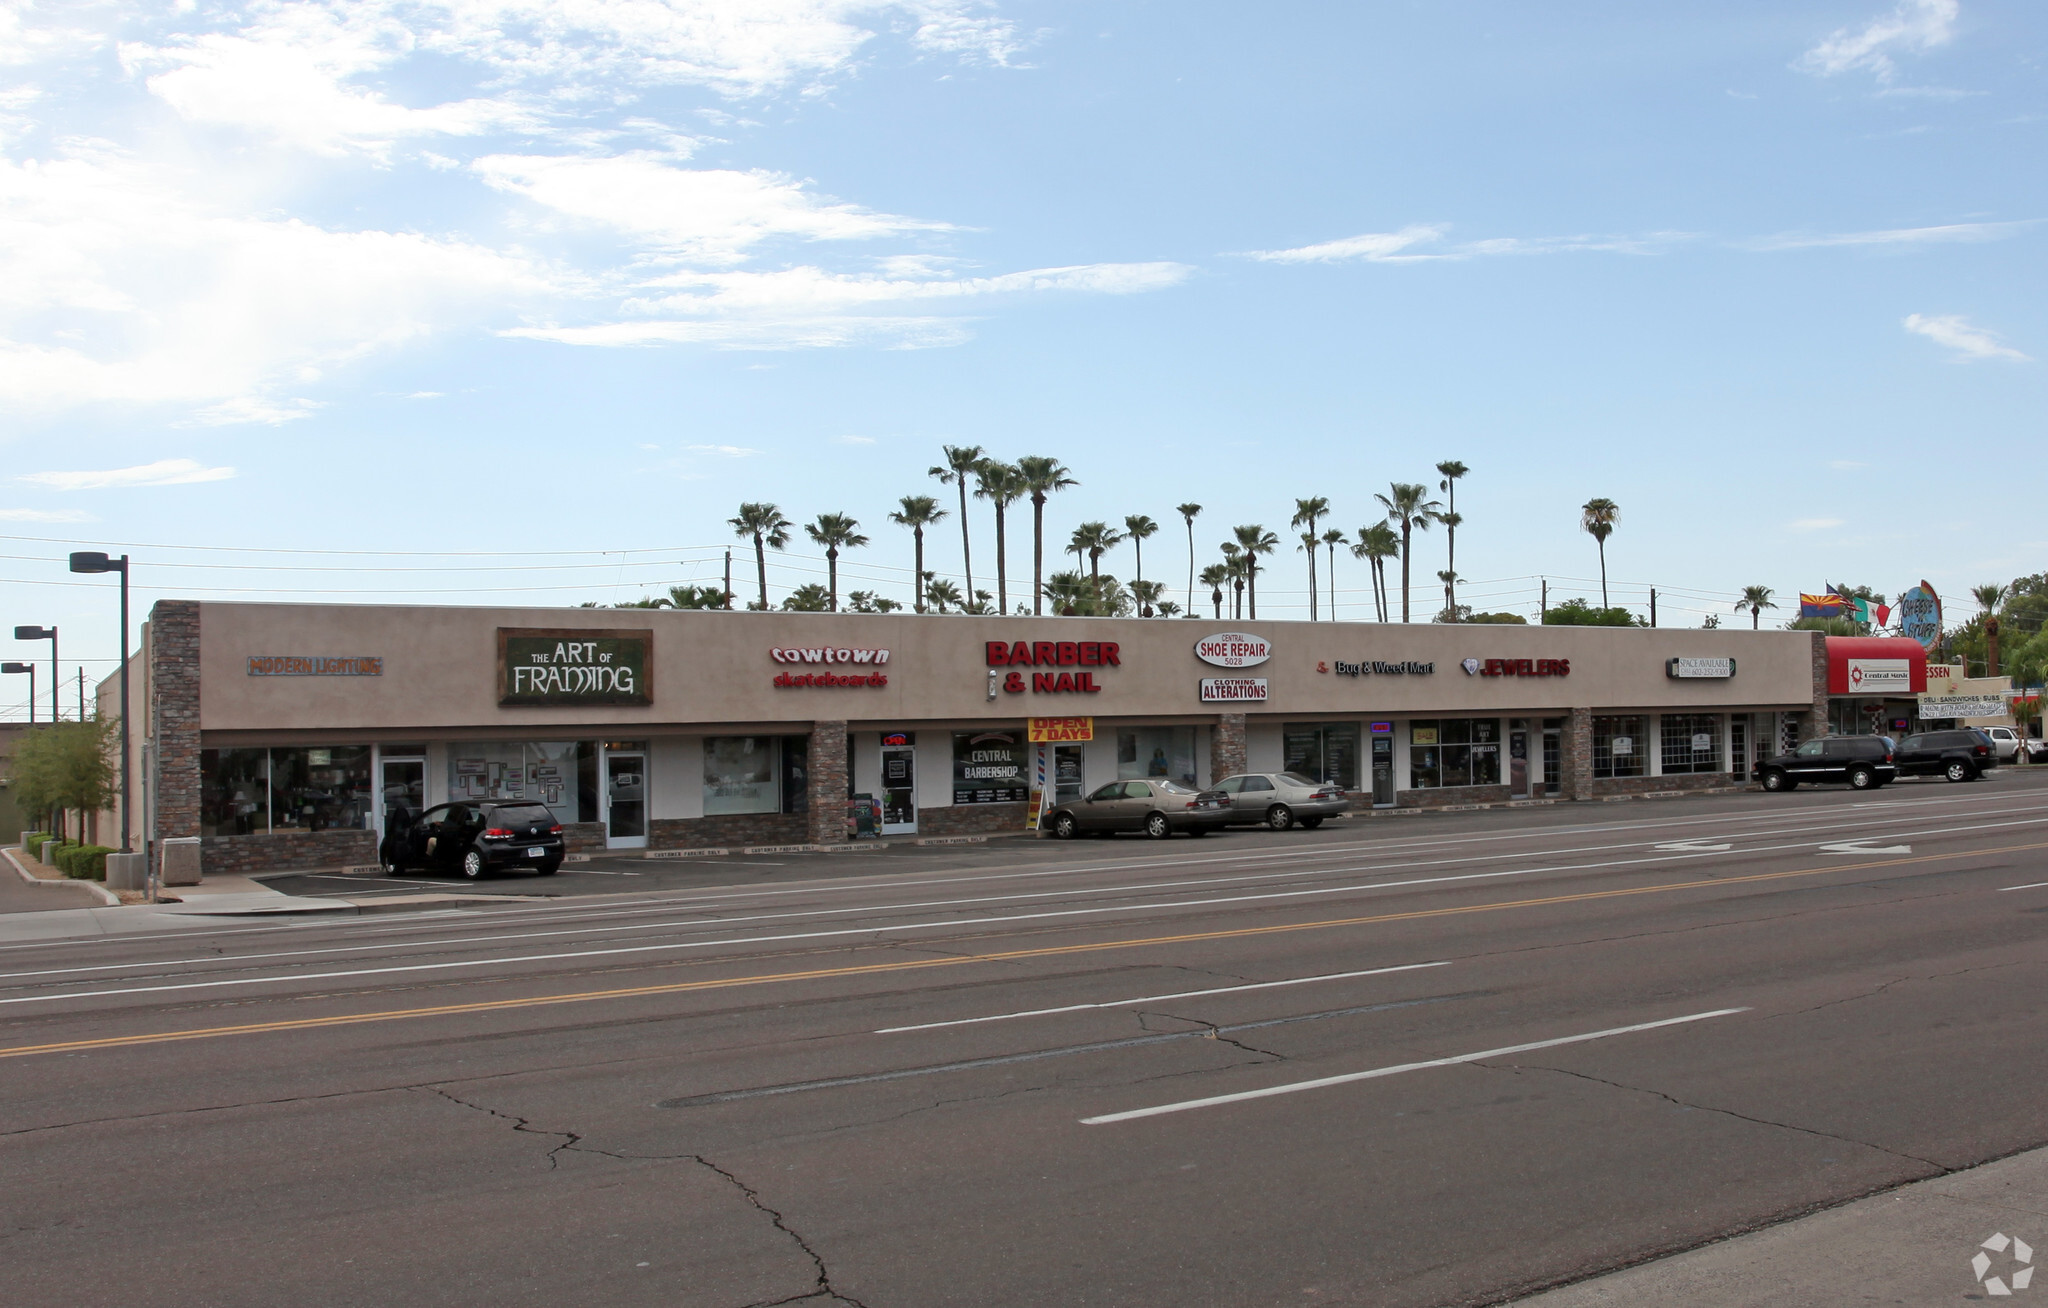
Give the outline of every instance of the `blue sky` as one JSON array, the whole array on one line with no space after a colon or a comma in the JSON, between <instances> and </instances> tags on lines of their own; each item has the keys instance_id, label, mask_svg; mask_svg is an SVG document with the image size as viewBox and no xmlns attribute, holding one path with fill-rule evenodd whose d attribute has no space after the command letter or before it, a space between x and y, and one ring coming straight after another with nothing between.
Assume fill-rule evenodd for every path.
<instances>
[{"instance_id":1,"label":"blue sky","mask_svg":"<svg viewBox=\"0 0 2048 1308\"><path fill-rule=\"evenodd\" d=\"M848 584L906 596L910 542L884 515L902 494L946 492L924 474L944 442L1061 457L1081 481L1048 511L1055 540L1081 520L1147 513L1162 523L1146 571L1184 579L1187 553L1174 505L1196 500L1201 562L1238 522L1285 530L1295 496L1326 495L1347 533L1375 518L1373 493L1461 459L1459 570L1480 607L1532 610L1542 575L1557 596L1596 592L1597 560L1576 509L1597 494L1623 506L1608 558L1617 602L1663 588L1662 620L1692 626L1751 582L1793 593L1851 580L1894 594L1924 576L1947 594L2042 567L2043 149L2043 10L1991 0L1675 5L1452 3L1289 5L629 0L82 4L0 2L0 400L10 459L0 503L9 621L63 624L74 654L111 654L111 596L65 583L58 543L138 542L137 593L439 602L614 600L713 575L741 499L859 517L874 543L847 559ZM1262 590L1264 616L1305 616L1301 556L1284 552ZM1367 615L1365 566L1339 558L1340 614ZM770 576L777 598L823 566L795 546ZM976 513L977 581L986 586L992 526ZM1416 551L1418 578L1444 567L1440 532ZM958 572L950 519L931 562Z\"/></svg>"}]
</instances>

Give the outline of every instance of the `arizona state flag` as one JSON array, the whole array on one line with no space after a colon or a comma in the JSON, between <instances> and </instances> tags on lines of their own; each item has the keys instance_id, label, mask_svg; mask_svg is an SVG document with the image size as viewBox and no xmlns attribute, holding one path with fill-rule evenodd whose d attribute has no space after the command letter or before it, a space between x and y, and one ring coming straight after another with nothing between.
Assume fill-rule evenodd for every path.
<instances>
[{"instance_id":1,"label":"arizona state flag","mask_svg":"<svg viewBox=\"0 0 2048 1308\"><path fill-rule=\"evenodd\" d=\"M1819 595L1801 593L1800 598L1800 609L1799 616L1803 618L1828 618L1844 616L1844 597L1837 593L1831 592Z\"/></svg>"}]
</instances>

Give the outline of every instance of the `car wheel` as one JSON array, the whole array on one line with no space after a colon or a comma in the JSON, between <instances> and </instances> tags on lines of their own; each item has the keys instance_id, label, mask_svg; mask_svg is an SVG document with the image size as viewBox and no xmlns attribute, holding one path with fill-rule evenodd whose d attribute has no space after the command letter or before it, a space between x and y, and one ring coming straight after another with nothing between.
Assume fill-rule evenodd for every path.
<instances>
[{"instance_id":1,"label":"car wheel","mask_svg":"<svg viewBox=\"0 0 2048 1308\"><path fill-rule=\"evenodd\" d=\"M463 875L470 880L482 879L487 867L484 858L480 851L473 849L464 853L461 866Z\"/></svg>"},{"instance_id":2,"label":"car wheel","mask_svg":"<svg viewBox=\"0 0 2048 1308\"><path fill-rule=\"evenodd\" d=\"M1312 830L1318 828L1324 820L1320 814L1301 818L1299 823L1303 828Z\"/></svg>"},{"instance_id":3,"label":"car wheel","mask_svg":"<svg viewBox=\"0 0 2048 1308\"><path fill-rule=\"evenodd\" d=\"M1211 828L1205 825L1201 826L1195 826L1190 829L1190 836L1197 838L1202 838L1211 834Z\"/></svg>"},{"instance_id":4,"label":"car wheel","mask_svg":"<svg viewBox=\"0 0 2048 1308\"><path fill-rule=\"evenodd\" d=\"M1779 792L1790 791L1796 787L1796 782L1781 770L1769 769L1764 772L1761 779L1762 787L1768 792Z\"/></svg>"},{"instance_id":5,"label":"car wheel","mask_svg":"<svg viewBox=\"0 0 2048 1308\"><path fill-rule=\"evenodd\" d=\"M559 863L551 862L540 865L537 869L538 874L542 876L552 876L556 874L559 868Z\"/></svg>"},{"instance_id":6,"label":"car wheel","mask_svg":"<svg viewBox=\"0 0 2048 1308\"><path fill-rule=\"evenodd\" d=\"M1858 767L1850 770L1847 779L1852 789L1861 790L1871 789L1875 784L1877 779L1874 772L1868 768Z\"/></svg>"},{"instance_id":7,"label":"car wheel","mask_svg":"<svg viewBox=\"0 0 2048 1308\"><path fill-rule=\"evenodd\" d=\"M1291 810L1285 804L1274 804L1266 813L1266 826L1275 831L1287 831L1294 825L1295 819Z\"/></svg>"},{"instance_id":8,"label":"car wheel","mask_svg":"<svg viewBox=\"0 0 2048 1308\"><path fill-rule=\"evenodd\" d=\"M1952 760L1945 767L1944 774L1949 782L1964 782L1970 779L1973 771L1968 764L1960 760Z\"/></svg>"},{"instance_id":9,"label":"car wheel","mask_svg":"<svg viewBox=\"0 0 2048 1308\"><path fill-rule=\"evenodd\" d=\"M396 858L387 857L381 860L383 874L390 877L404 876L406 870L404 864Z\"/></svg>"},{"instance_id":10,"label":"car wheel","mask_svg":"<svg viewBox=\"0 0 2048 1308\"><path fill-rule=\"evenodd\" d=\"M1078 833L1078 825L1073 816L1067 813L1061 813L1055 817L1053 824L1053 833L1056 838L1063 840L1073 840Z\"/></svg>"},{"instance_id":11,"label":"car wheel","mask_svg":"<svg viewBox=\"0 0 2048 1308\"><path fill-rule=\"evenodd\" d=\"M1163 813L1154 812L1147 816L1145 823L1145 831L1148 837L1155 839L1165 839L1171 836L1172 830L1170 822Z\"/></svg>"}]
</instances>

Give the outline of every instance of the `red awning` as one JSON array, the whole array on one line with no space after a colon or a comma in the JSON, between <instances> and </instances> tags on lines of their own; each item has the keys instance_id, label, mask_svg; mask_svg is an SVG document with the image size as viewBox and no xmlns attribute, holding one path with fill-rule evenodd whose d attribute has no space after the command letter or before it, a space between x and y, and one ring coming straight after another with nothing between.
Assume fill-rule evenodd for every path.
<instances>
[{"instance_id":1,"label":"red awning","mask_svg":"<svg viewBox=\"0 0 2048 1308\"><path fill-rule=\"evenodd\" d=\"M1876 697L1917 695L1926 692L1926 652L1917 640L1901 637L1831 637L1826 637L1829 694Z\"/></svg>"}]
</instances>

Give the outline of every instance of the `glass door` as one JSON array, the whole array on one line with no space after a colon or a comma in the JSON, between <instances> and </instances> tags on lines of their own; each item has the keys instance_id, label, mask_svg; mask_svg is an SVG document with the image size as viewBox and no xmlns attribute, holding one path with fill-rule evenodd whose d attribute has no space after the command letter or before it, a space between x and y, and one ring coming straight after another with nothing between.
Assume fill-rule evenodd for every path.
<instances>
[{"instance_id":1,"label":"glass door","mask_svg":"<svg viewBox=\"0 0 2048 1308\"><path fill-rule=\"evenodd\" d=\"M1511 795L1516 798L1528 798L1530 793L1529 731L1527 719L1511 719L1509 737L1509 762Z\"/></svg>"},{"instance_id":2,"label":"glass door","mask_svg":"<svg viewBox=\"0 0 2048 1308\"><path fill-rule=\"evenodd\" d=\"M881 830L884 835L914 834L917 829L917 815L914 743L893 744L885 743L881 750L881 766L883 797Z\"/></svg>"},{"instance_id":3,"label":"glass door","mask_svg":"<svg viewBox=\"0 0 2048 1308\"><path fill-rule=\"evenodd\" d=\"M605 757L607 848L645 848L647 844L647 807L646 754L641 752L612 752L607 750Z\"/></svg>"},{"instance_id":4,"label":"glass door","mask_svg":"<svg viewBox=\"0 0 2048 1308\"><path fill-rule=\"evenodd\" d=\"M421 757L383 757L380 761L380 801L377 807L379 837L406 828L424 809L425 758Z\"/></svg>"},{"instance_id":5,"label":"glass door","mask_svg":"<svg viewBox=\"0 0 2048 1308\"><path fill-rule=\"evenodd\" d=\"M1083 762L1083 747L1077 744L1056 744L1052 746L1053 758L1054 804L1063 804L1080 799L1084 785Z\"/></svg>"},{"instance_id":6,"label":"glass door","mask_svg":"<svg viewBox=\"0 0 2048 1308\"><path fill-rule=\"evenodd\" d=\"M1393 740L1390 735L1372 735L1371 742L1372 776L1372 794L1375 807L1391 807L1396 801L1393 768L1394 763Z\"/></svg>"}]
</instances>

